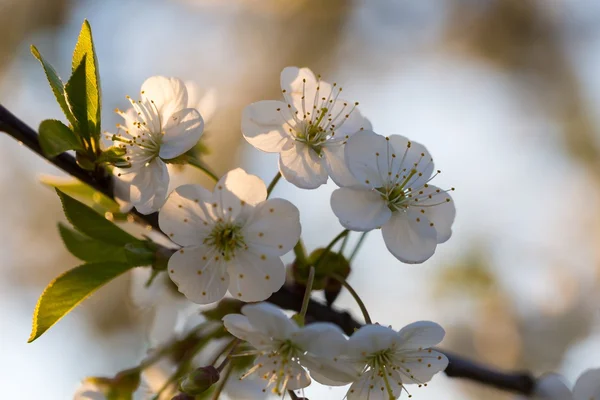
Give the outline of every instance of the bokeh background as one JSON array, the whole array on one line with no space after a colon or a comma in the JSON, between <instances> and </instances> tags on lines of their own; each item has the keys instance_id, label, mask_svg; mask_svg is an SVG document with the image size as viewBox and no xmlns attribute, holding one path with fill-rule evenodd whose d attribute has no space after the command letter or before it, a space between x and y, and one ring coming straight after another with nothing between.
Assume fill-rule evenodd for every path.
<instances>
[{"instance_id":1,"label":"bokeh background","mask_svg":"<svg viewBox=\"0 0 600 400\"><path fill-rule=\"evenodd\" d=\"M258 152L243 141L239 129L241 109L250 102L279 97L279 71L287 65L307 66L343 86L348 100L357 101L378 134L401 134L427 145L442 173L436 180L440 187L457 187L454 196L458 211L453 237L424 265L402 265L387 252L379 232L372 232L354 264L350 281L363 298L375 320L398 327L415 320L432 319L446 327L445 348L504 369L528 369L538 375L550 370L560 372L572 382L586 367L600 367L600 201L600 2L593 0L420 0L416 1L352 0L154 0L134 1L0 0L0 102L34 128L45 118L62 118L37 61L28 52L33 42L64 78L70 69L70 56L83 18L89 18L94 31L104 98L103 128L110 129L118 120L111 109L127 106L125 94L135 95L144 79L158 73L196 81L204 90L215 89L218 106L207 133L208 163L220 173L239 165L269 181L276 171L276 157ZM110 375L133 364L144 347L143 314L130 305L128 275L106 286L32 345L27 343L31 316L38 294L55 275L79 263L62 246L55 223L64 219L55 193L38 182L41 173L60 175L59 171L5 135L0 135L0 202L2 213L0 228L0 378L4 398L69 400L80 379L90 375ZM342 229L328 206L333 183L314 191L302 191L282 181L274 194L291 200L300 207L305 241L310 250L327 242ZM411 390L417 399L510 399L514 396L439 375L428 388ZM313 386L305 392L310 399L342 399L343 391ZM344 292L335 305L359 313L351 298ZM208 183L194 171L185 171L182 179Z\"/></svg>"}]
</instances>

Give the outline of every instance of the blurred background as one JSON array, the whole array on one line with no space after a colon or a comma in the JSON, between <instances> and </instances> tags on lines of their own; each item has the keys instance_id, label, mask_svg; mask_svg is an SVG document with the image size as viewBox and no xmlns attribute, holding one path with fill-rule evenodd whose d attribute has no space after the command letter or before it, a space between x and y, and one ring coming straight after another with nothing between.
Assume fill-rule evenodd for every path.
<instances>
[{"instance_id":1,"label":"blurred background","mask_svg":"<svg viewBox=\"0 0 600 400\"><path fill-rule=\"evenodd\" d=\"M205 160L220 173L239 165L269 181L277 170L276 156L261 153L243 142L239 129L241 109L250 102L279 97L279 72L287 65L306 66L343 86L348 101L357 101L378 134L401 134L426 145L443 173L436 180L438 187L457 187L454 196L458 212L452 240L440 246L434 257L422 265L403 265L388 253L379 232L372 232L354 264L350 281L363 298L375 320L398 327L426 318L441 323L448 332L442 347L504 369L562 372L571 382L586 368L600 366L600 159L600 2L593 0L422 0L416 1L352 0L206 0L136 1L0 0L0 102L34 128L45 118L63 118L29 45L34 43L65 79L70 69L70 57L83 18L91 20L102 77L104 129L110 130L119 119L110 110L127 107L125 95L136 95L142 82L151 75L163 74L195 81L203 91L215 89L217 110L211 119L205 142L212 152ZM55 223L64 220L57 196L39 182L40 173L60 175L59 171L5 135L0 135L0 203L3 209L0 230L0 377L4 398L69 400L80 379L90 375L110 375L134 364L144 347L144 314L129 305L130 276L122 277L105 287L33 344L27 344L33 307L44 286L59 273L79 264L62 246ZM314 191L301 191L282 180L274 194L291 200L300 208L304 235L309 251L330 241L342 229L328 206L333 183ZM511 395L440 375L427 387L410 391L417 399L513 399ZM305 392L310 399L342 399L344 390L312 386ZM360 315L350 296L343 292L335 305ZM206 182L202 176L186 169L179 180Z\"/></svg>"}]
</instances>

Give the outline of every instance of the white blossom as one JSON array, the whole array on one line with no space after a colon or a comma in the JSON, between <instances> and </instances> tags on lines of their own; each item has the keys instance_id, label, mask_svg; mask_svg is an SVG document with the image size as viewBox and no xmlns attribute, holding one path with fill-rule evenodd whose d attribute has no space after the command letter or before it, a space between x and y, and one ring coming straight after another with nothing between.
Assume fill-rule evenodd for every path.
<instances>
[{"instance_id":1,"label":"white blossom","mask_svg":"<svg viewBox=\"0 0 600 400\"><path fill-rule=\"evenodd\" d=\"M448 192L428 183L441 171L432 176L434 169L433 160L424 146L399 135L384 137L371 131L363 131L350 138L345 147L345 158L350 171L356 180L351 186L339 188L334 191L331 198L331 204L333 211L343 226L349 229L359 231L368 231L381 227L384 240L387 247L394 256L405 263L421 263L433 255L438 244L448 240L452 232L451 227L455 217L455 209L454 204Z\"/></svg>"},{"instance_id":2,"label":"white blossom","mask_svg":"<svg viewBox=\"0 0 600 400\"><path fill-rule=\"evenodd\" d=\"M375 324L363 326L349 338L346 353L332 359L321 358L309 367L312 377L318 382L332 386L352 383L347 394L347 400L389 400L399 398L406 384L426 385L435 374L445 370L448 364L446 356L430 348L439 343L446 333L439 325L432 322L421 321L408 325L398 332L393 329Z\"/></svg>"},{"instance_id":3,"label":"white blossom","mask_svg":"<svg viewBox=\"0 0 600 400\"><path fill-rule=\"evenodd\" d=\"M172 255L168 264L168 273L183 294L194 303L207 304L220 300L228 290L235 297L244 301L257 301L264 300L283 285L285 278L285 267L280 257L292 249L299 239L301 230L298 209L286 199L268 199L264 182L259 178L240 169L235 169L223 176L216 185L213 194L199 185L182 185L172 192L159 214L159 224L163 232L183 248Z\"/></svg>"},{"instance_id":4,"label":"white blossom","mask_svg":"<svg viewBox=\"0 0 600 400\"><path fill-rule=\"evenodd\" d=\"M114 173L118 179L115 185L115 195L122 201L133 206L142 213L147 214L158 211L166 199L169 182L169 175L165 161L171 160L183 154L195 146L202 134L204 125L203 118L197 110L189 106L188 95L185 84L179 79L156 76L145 80L141 90L141 100L136 101L128 97L133 107L126 112L115 110L125 121L124 125L118 124L118 132L112 136L113 142L127 150L125 159L131 164L131 168L115 168Z\"/></svg>"},{"instance_id":5,"label":"white blossom","mask_svg":"<svg viewBox=\"0 0 600 400\"><path fill-rule=\"evenodd\" d=\"M311 381L308 373L304 367L307 363L314 364L317 356L333 357L343 352L347 341L341 330L336 326L330 323L315 323L304 327L300 327L277 307L268 303L260 303L242 307L242 314L229 314L223 318L225 328L233 335L247 342L257 350L252 353L258 355L252 368L239 379L244 379L252 374L256 374L266 381L265 390L271 388L272 392L281 395L287 390L295 390L307 387Z\"/></svg>"},{"instance_id":6,"label":"white blossom","mask_svg":"<svg viewBox=\"0 0 600 400\"><path fill-rule=\"evenodd\" d=\"M539 378L536 385L532 400L600 400L600 369L588 369L578 378L572 392L564 382L564 378L556 374L548 374Z\"/></svg>"},{"instance_id":7,"label":"white blossom","mask_svg":"<svg viewBox=\"0 0 600 400\"><path fill-rule=\"evenodd\" d=\"M284 178L300 188L313 189L327 182L329 175L337 185L344 185L352 181L344 160L344 145L347 139L360 130L372 128L369 121L362 116L356 107L359 103L350 103L339 98L343 88L323 81L307 68L287 67L282 71L280 81L284 101L275 100L261 101L251 104L244 109L242 117L242 132L247 141L259 150L274 153L280 153L279 170Z\"/></svg>"}]
</instances>

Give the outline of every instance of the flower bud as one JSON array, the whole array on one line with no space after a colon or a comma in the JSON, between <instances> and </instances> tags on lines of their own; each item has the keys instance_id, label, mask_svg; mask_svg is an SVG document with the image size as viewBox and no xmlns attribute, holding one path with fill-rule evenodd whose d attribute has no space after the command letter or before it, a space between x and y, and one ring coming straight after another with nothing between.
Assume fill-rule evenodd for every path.
<instances>
[{"instance_id":1,"label":"flower bud","mask_svg":"<svg viewBox=\"0 0 600 400\"><path fill-rule=\"evenodd\" d=\"M215 383L219 381L220 377L219 371L213 366L205 366L197 369L189 373L182 378L179 383L180 390L186 394L193 395L201 394L210 388Z\"/></svg>"},{"instance_id":2,"label":"flower bud","mask_svg":"<svg viewBox=\"0 0 600 400\"><path fill-rule=\"evenodd\" d=\"M182 393L173 397L171 400L194 400L195 398L195 396L190 395L183 393Z\"/></svg>"}]
</instances>

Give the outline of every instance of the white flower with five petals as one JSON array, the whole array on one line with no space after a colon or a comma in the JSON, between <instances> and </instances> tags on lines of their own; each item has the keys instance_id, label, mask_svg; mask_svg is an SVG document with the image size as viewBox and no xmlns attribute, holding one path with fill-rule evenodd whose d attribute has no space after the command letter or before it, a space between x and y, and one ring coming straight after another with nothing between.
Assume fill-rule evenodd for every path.
<instances>
[{"instance_id":1,"label":"white flower with five petals","mask_svg":"<svg viewBox=\"0 0 600 400\"><path fill-rule=\"evenodd\" d=\"M310 365L311 376L318 382L332 386L338 386L352 383L347 394L347 400L391 400L399 398L406 384L414 384L423 385L430 381L435 374L445 370L448 364L447 356L429 348L441 342L445 334L443 328L433 322L421 321L409 325L397 332L390 328L374 324L363 326L349 338L346 353L334 358L322 358L317 362Z\"/></svg>"},{"instance_id":2,"label":"white flower with five petals","mask_svg":"<svg viewBox=\"0 0 600 400\"><path fill-rule=\"evenodd\" d=\"M125 121L124 125L118 125L119 131L111 137L114 143L126 149L125 159L131 164L131 168L115 168L114 173L118 179L115 185L115 195L122 201L136 207L141 213L146 214L158 211L166 199L169 182L169 175L165 161L171 160L190 150L199 140L203 131L204 121L197 109L188 107L188 94L184 82L178 79L156 76L148 79L143 83L141 91L141 100L137 101L129 98L133 107L126 112L116 111Z\"/></svg>"},{"instance_id":3,"label":"white flower with five petals","mask_svg":"<svg viewBox=\"0 0 600 400\"><path fill-rule=\"evenodd\" d=\"M201 304L206 304L218 301L229 291L234 297L246 302L263 300L281 288L285 280L285 267L280 257L292 249L299 239L301 230L298 209L286 199L267 199L266 186L261 179L238 168L229 172L218 181L213 193L198 185L182 185L172 192L159 214L159 226L173 241L184 247L172 255L168 263L168 274L188 300Z\"/></svg>"},{"instance_id":4,"label":"white flower with five petals","mask_svg":"<svg viewBox=\"0 0 600 400\"><path fill-rule=\"evenodd\" d=\"M381 227L385 244L392 254L401 261L407 263L421 263L433 255L438 244L448 240L452 232L451 227L455 217L455 209L454 204L448 192L430 184L434 168L433 160L424 146L398 135L384 137L371 131L363 131L350 138L345 147L345 158L350 171L356 180L351 186L339 188L334 191L331 198L331 204L333 211L343 226L354 231L368 231Z\"/></svg>"},{"instance_id":5,"label":"white flower with five petals","mask_svg":"<svg viewBox=\"0 0 600 400\"><path fill-rule=\"evenodd\" d=\"M359 103L349 103L339 98L343 88L328 83L315 76L309 68L286 67L282 72L280 80L284 101L271 100L252 103L244 109L242 117L242 132L247 141L260 150L273 153L280 153L279 168L283 177L296 186L307 189L314 189L327 182L329 175L337 185L345 185L353 180L347 169L344 159L344 145L347 139L362 129L371 129L370 122L362 116L356 107Z\"/></svg>"},{"instance_id":6,"label":"white flower with five petals","mask_svg":"<svg viewBox=\"0 0 600 400\"><path fill-rule=\"evenodd\" d=\"M330 323L314 323L301 328L292 320L285 315L281 309L268 303L247 305L242 308L243 315L237 314L229 314L223 318L225 327L230 333L238 338L246 341L257 350L252 353L258 355L252 368L240 378L243 379L255 373L266 381L266 388L270 388L274 393L281 395L287 390L295 390L307 387L311 381L309 375L304 366L314 364L317 356L326 357L335 357L345 350L347 340L340 328Z\"/></svg>"}]
</instances>

